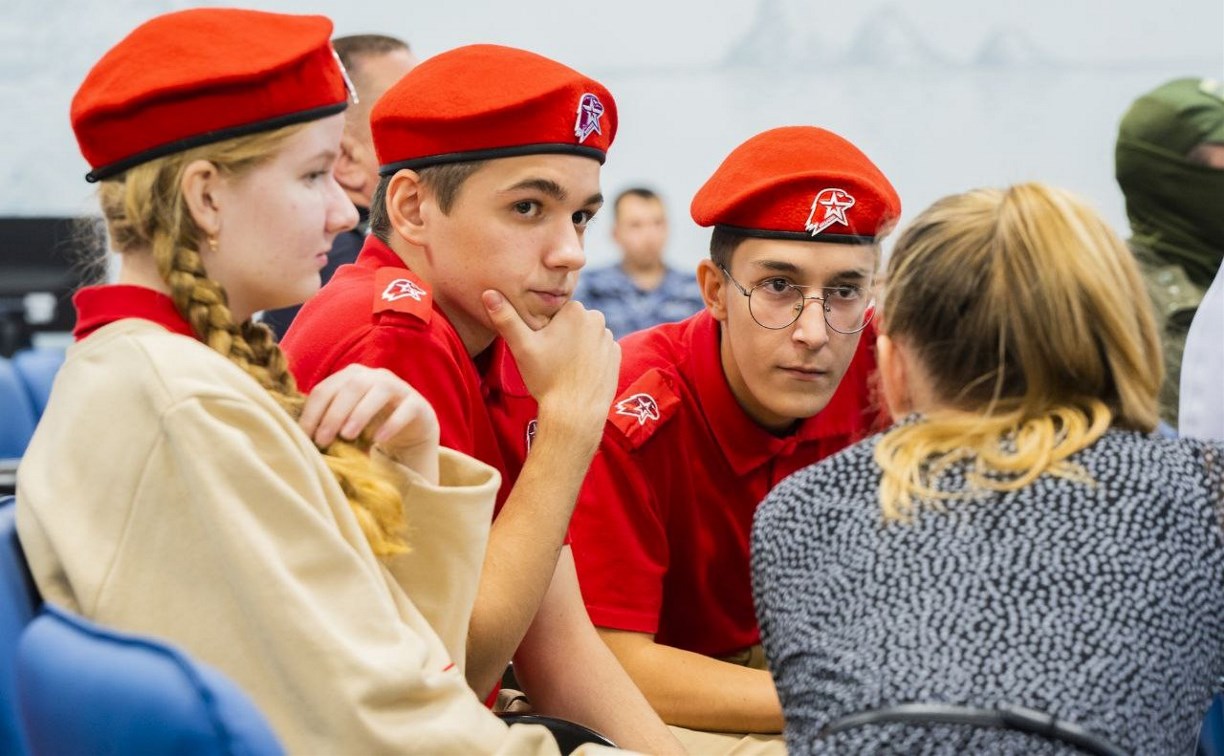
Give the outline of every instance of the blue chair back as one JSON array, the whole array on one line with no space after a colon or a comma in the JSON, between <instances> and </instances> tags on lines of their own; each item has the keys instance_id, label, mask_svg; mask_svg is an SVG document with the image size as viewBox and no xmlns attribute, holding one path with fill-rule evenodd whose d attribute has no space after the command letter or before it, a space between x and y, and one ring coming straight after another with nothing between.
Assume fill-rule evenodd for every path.
<instances>
[{"instance_id":1,"label":"blue chair back","mask_svg":"<svg viewBox=\"0 0 1224 756\"><path fill-rule=\"evenodd\" d=\"M18 701L26 737L33 754L176 754L182 756L261 756L284 753L278 740L252 700L224 675L165 643L104 628L49 603L23 634L18 651Z\"/></svg>"},{"instance_id":2,"label":"blue chair back","mask_svg":"<svg viewBox=\"0 0 1224 756\"><path fill-rule=\"evenodd\" d=\"M1196 754L1200 756L1224 756L1224 694L1216 693L1213 697L1209 708L1202 722L1197 745Z\"/></svg>"},{"instance_id":3,"label":"blue chair back","mask_svg":"<svg viewBox=\"0 0 1224 756\"><path fill-rule=\"evenodd\" d=\"M33 433L37 419L29 394L21 377L10 359L0 358L0 459L17 459L23 455Z\"/></svg>"},{"instance_id":4,"label":"blue chair back","mask_svg":"<svg viewBox=\"0 0 1224 756\"><path fill-rule=\"evenodd\" d=\"M40 418L47 404L54 378L65 358L65 352L60 349L30 349L17 352L11 359L13 365L25 386L30 399L35 419Z\"/></svg>"},{"instance_id":5,"label":"blue chair back","mask_svg":"<svg viewBox=\"0 0 1224 756\"><path fill-rule=\"evenodd\" d=\"M25 752L16 703L15 665L19 638L23 630L33 619L41 602L28 570L16 533L14 496L0 497L0 684L0 753L20 754Z\"/></svg>"}]
</instances>

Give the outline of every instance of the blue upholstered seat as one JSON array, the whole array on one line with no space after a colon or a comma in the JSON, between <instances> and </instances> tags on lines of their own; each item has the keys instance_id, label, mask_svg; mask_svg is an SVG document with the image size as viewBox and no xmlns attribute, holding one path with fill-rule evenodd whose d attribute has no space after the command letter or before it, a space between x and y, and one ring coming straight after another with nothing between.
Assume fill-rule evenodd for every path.
<instances>
[{"instance_id":1,"label":"blue upholstered seat","mask_svg":"<svg viewBox=\"0 0 1224 756\"><path fill-rule=\"evenodd\" d=\"M26 738L33 754L171 753L192 756L231 754L254 756L284 753L279 741L251 699L223 674L163 642L105 628L49 603L42 614L27 627L18 648L18 700Z\"/></svg>"},{"instance_id":2,"label":"blue upholstered seat","mask_svg":"<svg viewBox=\"0 0 1224 756\"><path fill-rule=\"evenodd\" d=\"M29 349L18 352L12 356L11 360L27 391L35 418L39 418L45 409L55 376L66 356L62 349Z\"/></svg>"},{"instance_id":3,"label":"blue upholstered seat","mask_svg":"<svg viewBox=\"0 0 1224 756\"><path fill-rule=\"evenodd\" d=\"M24 750L16 706L15 683L15 661L19 637L24 629L33 619L41 602L27 568L16 533L14 500L12 496L0 497L0 754L22 754Z\"/></svg>"},{"instance_id":4,"label":"blue upholstered seat","mask_svg":"<svg viewBox=\"0 0 1224 756\"><path fill-rule=\"evenodd\" d=\"M0 357L0 459L16 459L23 455L36 425L37 419L32 402L24 381L11 360Z\"/></svg>"}]
</instances>

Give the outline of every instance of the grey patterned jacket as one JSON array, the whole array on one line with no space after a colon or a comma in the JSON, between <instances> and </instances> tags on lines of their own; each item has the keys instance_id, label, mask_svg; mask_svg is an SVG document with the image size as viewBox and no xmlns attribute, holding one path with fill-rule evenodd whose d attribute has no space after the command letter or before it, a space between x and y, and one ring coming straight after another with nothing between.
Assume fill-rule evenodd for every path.
<instances>
[{"instance_id":1,"label":"grey patterned jacket","mask_svg":"<svg viewBox=\"0 0 1224 756\"><path fill-rule=\"evenodd\" d=\"M880 472L872 457L878 435L791 476L774 490L756 513L752 542L753 587L764 647L783 704L789 753L1027 753L1062 752L1037 737L951 725L871 725L822 739L821 729L840 716L897 703L935 702L988 708L1008 704L1032 707L1078 724L1136 754L1190 753L1215 683L1224 672L1224 551L1220 515L1224 478L1224 445L1167 439L1114 429L1073 457L1097 482L1092 486L1046 475L1021 491L950 502L943 513L925 507L910 524L881 525L878 491ZM964 467L954 468L937 483L943 490L964 490Z\"/></svg>"}]
</instances>

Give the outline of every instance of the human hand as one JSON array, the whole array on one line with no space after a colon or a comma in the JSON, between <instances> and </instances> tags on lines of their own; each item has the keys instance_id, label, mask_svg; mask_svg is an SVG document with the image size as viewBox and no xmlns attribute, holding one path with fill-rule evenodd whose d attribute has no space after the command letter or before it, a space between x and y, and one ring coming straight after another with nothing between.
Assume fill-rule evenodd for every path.
<instances>
[{"instance_id":1,"label":"human hand","mask_svg":"<svg viewBox=\"0 0 1224 756\"><path fill-rule=\"evenodd\" d=\"M569 427L596 446L617 386L621 353L600 312L586 309L577 301L569 301L540 329L532 330L505 297L494 289L483 292L482 299L491 322L514 356L528 389L539 404L541 431L548 425L561 424Z\"/></svg>"},{"instance_id":2,"label":"human hand","mask_svg":"<svg viewBox=\"0 0 1224 756\"><path fill-rule=\"evenodd\" d=\"M339 438L355 442L363 433L386 454L436 484L438 477L438 450L440 431L435 411L416 390L389 370L356 364L350 364L318 384L307 398L299 419L299 425L321 449Z\"/></svg>"}]
</instances>

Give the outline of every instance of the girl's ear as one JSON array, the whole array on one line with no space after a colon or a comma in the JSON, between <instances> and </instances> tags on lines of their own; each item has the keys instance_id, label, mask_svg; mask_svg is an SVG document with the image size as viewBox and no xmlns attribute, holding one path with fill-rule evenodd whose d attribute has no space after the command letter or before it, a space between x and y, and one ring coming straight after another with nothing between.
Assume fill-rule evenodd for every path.
<instances>
[{"instance_id":1,"label":"girl's ear","mask_svg":"<svg viewBox=\"0 0 1224 756\"><path fill-rule=\"evenodd\" d=\"M214 237L221 233L221 210L225 203L221 174L213 164L206 160L193 160L183 171L183 177L179 184L179 189L183 194L183 201L197 227L208 237Z\"/></svg>"}]
</instances>

